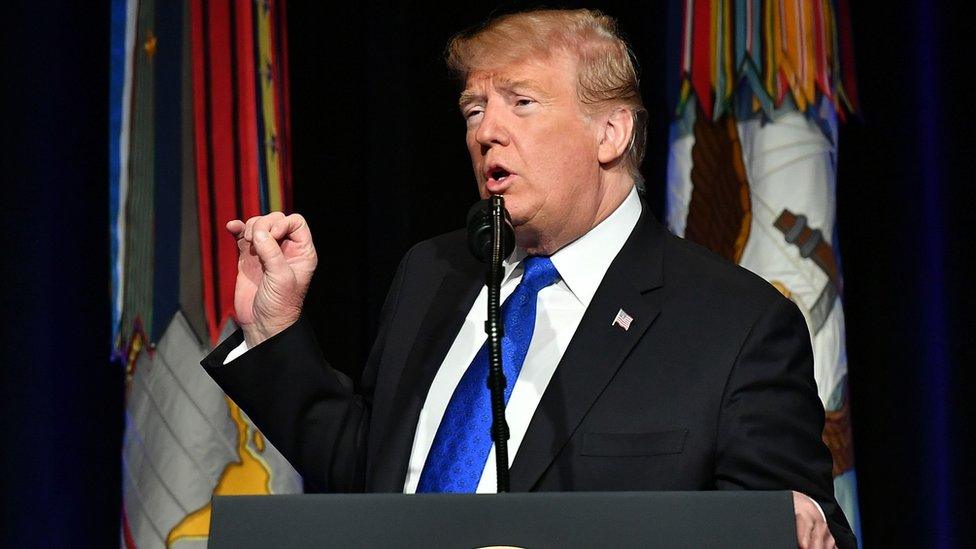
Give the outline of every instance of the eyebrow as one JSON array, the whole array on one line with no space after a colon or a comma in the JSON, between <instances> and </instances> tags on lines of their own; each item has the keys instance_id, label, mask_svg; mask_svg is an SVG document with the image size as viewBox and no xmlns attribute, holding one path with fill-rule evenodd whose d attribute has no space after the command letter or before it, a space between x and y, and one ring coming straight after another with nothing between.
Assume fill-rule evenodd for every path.
<instances>
[{"instance_id":1,"label":"eyebrow","mask_svg":"<svg viewBox=\"0 0 976 549\"><path fill-rule=\"evenodd\" d=\"M459 100L459 107L463 110L467 106L478 101L484 98L484 94L474 90L469 89L465 89L460 95Z\"/></svg>"},{"instance_id":2,"label":"eyebrow","mask_svg":"<svg viewBox=\"0 0 976 549\"><path fill-rule=\"evenodd\" d=\"M536 81L529 79L514 80L503 77L496 77L493 83L495 87L504 92L512 93L516 90L522 89L541 94L543 89ZM459 105L462 109L470 104L484 99L484 94L478 91L471 89L466 89L460 94L459 101Z\"/></svg>"}]
</instances>

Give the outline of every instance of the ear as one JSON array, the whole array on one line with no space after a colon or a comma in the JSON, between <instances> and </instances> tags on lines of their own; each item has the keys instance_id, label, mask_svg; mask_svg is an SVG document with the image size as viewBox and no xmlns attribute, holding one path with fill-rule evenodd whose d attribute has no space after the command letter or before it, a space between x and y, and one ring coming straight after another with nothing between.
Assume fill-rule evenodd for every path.
<instances>
[{"instance_id":1,"label":"ear","mask_svg":"<svg viewBox=\"0 0 976 549\"><path fill-rule=\"evenodd\" d=\"M630 144L633 133L633 114L629 108L621 106L614 109L608 116L604 125L602 138L599 145L598 154L599 163L606 165L615 162L625 154Z\"/></svg>"}]
</instances>

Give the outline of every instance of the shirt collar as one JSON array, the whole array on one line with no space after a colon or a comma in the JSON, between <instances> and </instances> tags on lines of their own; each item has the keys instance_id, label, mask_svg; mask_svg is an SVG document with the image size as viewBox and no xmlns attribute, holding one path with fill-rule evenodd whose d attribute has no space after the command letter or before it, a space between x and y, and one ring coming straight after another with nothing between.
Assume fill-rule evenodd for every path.
<instances>
[{"instance_id":1,"label":"shirt collar","mask_svg":"<svg viewBox=\"0 0 976 549\"><path fill-rule=\"evenodd\" d=\"M562 280L584 307L588 307L611 263L620 251L639 220L642 208L639 196L635 186L616 210L595 227L573 242L564 247L551 256L551 260L558 271ZM518 246L504 263L505 271L504 284L512 277L521 261L528 254Z\"/></svg>"}]
</instances>

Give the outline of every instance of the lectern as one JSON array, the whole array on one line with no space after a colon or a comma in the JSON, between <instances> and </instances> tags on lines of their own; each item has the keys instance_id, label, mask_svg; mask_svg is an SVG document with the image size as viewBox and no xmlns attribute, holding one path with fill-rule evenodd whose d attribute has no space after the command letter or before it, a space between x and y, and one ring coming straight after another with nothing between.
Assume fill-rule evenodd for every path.
<instances>
[{"instance_id":1,"label":"lectern","mask_svg":"<svg viewBox=\"0 0 976 549\"><path fill-rule=\"evenodd\" d=\"M428 494L416 495L390 494L281 495L214 497L209 547L216 549L337 547L432 548L471 548L505 546L532 548L654 547L665 548L796 548L792 496L790 492L719 491L711 492L514 493L483 495Z\"/></svg>"}]
</instances>

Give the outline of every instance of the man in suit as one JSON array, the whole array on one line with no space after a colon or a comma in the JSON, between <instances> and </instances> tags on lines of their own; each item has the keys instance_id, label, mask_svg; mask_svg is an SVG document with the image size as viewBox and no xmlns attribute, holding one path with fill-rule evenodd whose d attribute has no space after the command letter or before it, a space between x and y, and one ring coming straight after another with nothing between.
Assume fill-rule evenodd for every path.
<instances>
[{"instance_id":1,"label":"man in suit","mask_svg":"<svg viewBox=\"0 0 976 549\"><path fill-rule=\"evenodd\" d=\"M597 12L555 10L505 15L451 41L447 60L464 84L459 106L467 123L466 139L480 193L504 195L519 246L506 263L502 289L511 470L512 490L643 490L794 489L798 544L806 547L854 546L854 538L832 492L830 453L822 443L823 410L816 393L808 331L797 308L760 278L668 233L647 210L637 192L645 119L629 49L616 34L613 20ZM381 327L357 395L350 381L327 364L301 311L302 300L318 260L309 230L301 215L273 214L227 224L242 251L234 304L241 329L203 361L207 370L301 472L309 488L324 491L494 491L494 450L487 436L483 321L486 305L482 266L468 254L461 230L417 244L402 260L383 310Z\"/></svg>"}]
</instances>

